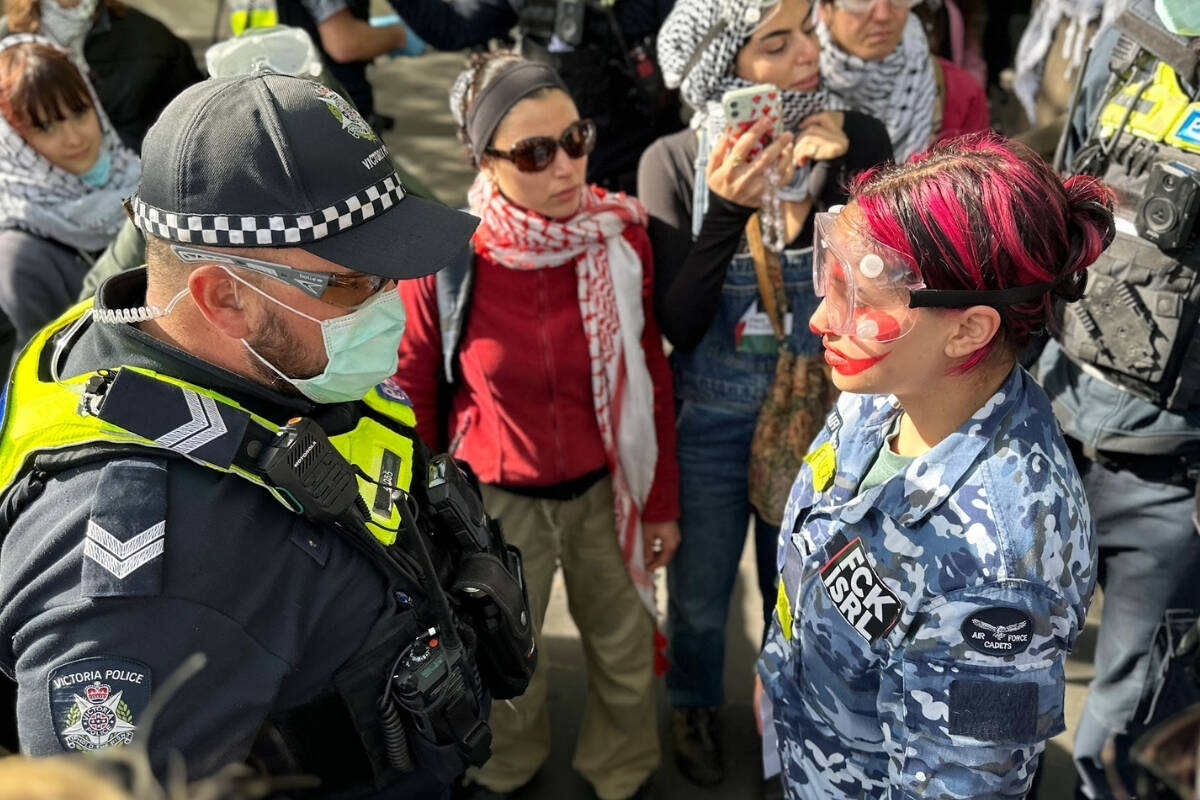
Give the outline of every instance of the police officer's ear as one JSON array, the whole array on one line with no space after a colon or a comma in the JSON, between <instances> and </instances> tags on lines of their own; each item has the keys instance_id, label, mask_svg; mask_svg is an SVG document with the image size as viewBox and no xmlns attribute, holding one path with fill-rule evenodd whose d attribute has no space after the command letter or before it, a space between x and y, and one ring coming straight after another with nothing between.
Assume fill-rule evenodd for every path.
<instances>
[{"instance_id":1,"label":"police officer's ear","mask_svg":"<svg viewBox=\"0 0 1200 800\"><path fill-rule=\"evenodd\" d=\"M188 287L196 308L212 327L232 339L248 338L252 332L252 320L243 307L241 297L246 293L238 291L237 281L222 267L212 264L202 264L191 271L188 278Z\"/></svg>"},{"instance_id":2,"label":"police officer's ear","mask_svg":"<svg viewBox=\"0 0 1200 800\"><path fill-rule=\"evenodd\" d=\"M964 309L945 312L948 324L948 334L944 351L947 357L956 360L968 357L988 344L1000 332L1001 322L1000 314L996 309L986 306L974 306Z\"/></svg>"}]
</instances>

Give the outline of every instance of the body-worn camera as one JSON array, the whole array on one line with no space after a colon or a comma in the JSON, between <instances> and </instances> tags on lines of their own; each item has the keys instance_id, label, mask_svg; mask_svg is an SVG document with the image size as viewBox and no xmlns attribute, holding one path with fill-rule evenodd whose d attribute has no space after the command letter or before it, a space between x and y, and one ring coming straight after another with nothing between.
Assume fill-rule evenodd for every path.
<instances>
[{"instance_id":1,"label":"body-worn camera","mask_svg":"<svg viewBox=\"0 0 1200 800\"><path fill-rule=\"evenodd\" d=\"M1142 201L1138 208L1135 223L1139 235L1165 251L1180 248L1188 243L1194 230L1197 215L1200 210L1200 174L1196 169L1178 161L1156 162L1150 170Z\"/></svg>"},{"instance_id":2,"label":"body-worn camera","mask_svg":"<svg viewBox=\"0 0 1200 800\"><path fill-rule=\"evenodd\" d=\"M576 47L582 43L586 12L586 0L559 0L556 4L556 15L554 29L554 35L563 43L572 47Z\"/></svg>"}]
</instances>

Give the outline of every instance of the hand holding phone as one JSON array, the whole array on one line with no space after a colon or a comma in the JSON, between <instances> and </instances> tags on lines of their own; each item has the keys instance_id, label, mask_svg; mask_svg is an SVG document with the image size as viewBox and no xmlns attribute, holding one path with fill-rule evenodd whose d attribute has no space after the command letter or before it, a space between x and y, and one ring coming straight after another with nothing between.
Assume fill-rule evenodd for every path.
<instances>
[{"instance_id":1,"label":"hand holding phone","mask_svg":"<svg viewBox=\"0 0 1200 800\"><path fill-rule=\"evenodd\" d=\"M727 91L722 97L722 106L726 124L735 137L741 135L759 120L765 117L772 121L772 127L760 138L759 143L749 152L752 158L779 136L782 130L781 92L774 84L764 83L748 87Z\"/></svg>"}]
</instances>

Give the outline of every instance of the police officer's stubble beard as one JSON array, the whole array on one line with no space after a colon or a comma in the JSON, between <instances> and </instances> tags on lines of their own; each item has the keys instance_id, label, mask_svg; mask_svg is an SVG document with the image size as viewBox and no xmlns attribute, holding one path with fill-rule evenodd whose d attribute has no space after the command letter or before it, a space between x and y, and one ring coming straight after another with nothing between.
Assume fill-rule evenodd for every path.
<instances>
[{"instance_id":1,"label":"police officer's stubble beard","mask_svg":"<svg viewBox=\"0 0 1200 800\"><path fill-rule=\"evenodd\" d=\"M275 309L265 302L259 310L259 323L256 327L256 335L248 344L263 358L267 359L288 377L299 379L309 378L320 373L325 365L306 365L302 363L305 358L305 348L298 338L289 331ZM303 396L294 386L264 364L262 360L247 352L246 362L253 373L261 382L281 393L298 397ZM246 311L239 295L237 280L232 283L235 303L239 309Z\"/></svg>"}]
</instances>

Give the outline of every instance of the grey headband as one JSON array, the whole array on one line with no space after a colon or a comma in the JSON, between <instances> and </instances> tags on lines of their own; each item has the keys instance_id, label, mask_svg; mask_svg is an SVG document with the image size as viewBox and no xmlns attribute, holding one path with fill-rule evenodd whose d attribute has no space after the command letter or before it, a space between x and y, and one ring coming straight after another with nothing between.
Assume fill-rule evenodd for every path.
<instances>
[{"instance_id":1,"label":"grey headband","mask_svg":"<svg viewBox=\"0 0 1200 800\"><path fill-rule=\"evenodd\" d=\"M556 72L546 64L522 61L502 68L474 100L466 116L466 127L474 157L477 162L481 159L501 121L517 102L538 90L546 88L557 88L569 95L569 91Z\"/></svg>"}]
</instances>

